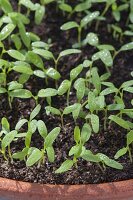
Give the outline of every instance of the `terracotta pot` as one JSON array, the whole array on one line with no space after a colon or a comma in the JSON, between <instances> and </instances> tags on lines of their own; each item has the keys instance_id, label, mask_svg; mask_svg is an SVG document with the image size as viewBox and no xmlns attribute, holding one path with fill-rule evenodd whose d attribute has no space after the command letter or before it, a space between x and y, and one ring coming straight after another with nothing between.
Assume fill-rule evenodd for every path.
<instances>
[{"instance_id":1,"label":"terracotta pot","mask_svg":"<svg viewBox=\"0 0 133 200\"><path fill-rule=\"evenodd\" d=\"M79 185L50 185L48 184L44 185L34 184L23 182L11 180L3 178L0 178L0 200L81 200L133 200L133 178L132 180L116 182L112 183L97 184Z\"/></svg>"}]
</instances>

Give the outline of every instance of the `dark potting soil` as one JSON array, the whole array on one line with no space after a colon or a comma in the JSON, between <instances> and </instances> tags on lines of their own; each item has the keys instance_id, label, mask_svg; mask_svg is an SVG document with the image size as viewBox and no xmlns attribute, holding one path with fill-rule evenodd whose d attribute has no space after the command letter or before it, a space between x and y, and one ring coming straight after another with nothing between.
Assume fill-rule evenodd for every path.
<instances>
[{"instance_id":1,"label":"dark potting soil","mask_svg":"<svg viewBox=\"0 0 133 200\"><path fill-rule=\"evenodd\" d=\"M71 116L64 117L64 131L63 128L54 145L56 158L54 163L49 163L46 158L46 163L39 168L35 164L33 167L27 168L24 161L13 160L13 163L5 161L2 155L0 155L0 176L7 178L24 181L41 183L60 184L76 184L99 183L107 182L130 179L133 178L133 165L130 161L127 154L118 160L123 165L124 169L122 170L117 170L107 167L106 170L102 171L97 164L79 159L78 164L78 168L75 168L65 173L57 175L54 172L61 164L64 160L68 158L68 153L70 149L74 144L73 134L74 126L75 125ZM62 17L62 12L56 12L55 5L53 4L47 7L47 16L42 23L38 26L31 24L27 28L28 31L32 31L40 36L41 40L46 42L50 37L52 40L52 47L51 49L57 56L60 51L71 48L72 44L76 42L77 34L76 30L71 30L68 32L64 32L60 30L60 26L68 20L64 17ZM126 145L126 131L112 123L107 125L107 130L103 131L103 116L102 113L99 114L101 125L99 134L93 134L88 142L87 141L86 147L94 153L102 152L111 158L113 158L116 152L121 148ZM7 117L13 130L17 121L23 117L28 118L30 113L36 105L33 99L28 100L14 99L11 110L9 107L6 95L4 95L0 97L0 119L3 117ZM132 51L119 54L114 61L114 66L111 70L112 75L109 80L119 87L123 82L132 78L130 74L133 69L133 53ZM70 70L80 64L83 60L91 58L96 49L88 45L88 46L82 49L82 53L78 55L73 55L61 60L58 66L58 68L64 80L68 78ZM111 44L118 48L123 44L129 42L129 38L124 38L120 45L120 42L111 37L113 35L108 33L105 24L101 22L100 27L97 33L102 44ZM43 100L39 100L42 107L41 112L37 117L45 122L49 131L58 126L61 126L60 119L55 116L47 116L44 107L48 104ZM35 77L31 77L24 87L31 90L35 95L39 89L46 88L44 80ZM66 105L66 95L62 97L56 97L52 98L52 106L63 109ZM31 146L36 147L40 149L43 145L43 142L38 133L34 133L32 138L32 142ZM19 139L18 141L13 143L11 147L12 153L22 150L24 146L24 139ZM127 108L131 107L130 101L133 97L130 93L125 93L124 98ZM103 67L102 63L99 62L95 64L99 68L99 73L102 74L107 71ZM19 74L15 73L11 73L8 81L17 80ZM73 90L70 97L70 105L75 102L76 102L75 91ZM87 32L93 32L95 23L85 31ZM126 15L123 16L125 17L122 21L121 27L125 28ZM84 122L83 120L78 120L77 124L81 127ZM54 87L54 83L51 79L49 82L49 87ZM45 66L48 67L52 65L52 62L45 62ZM112 103L113 99L111 94L107 101ZM80 16L76 15L72 17L78 21ZM113 19L110 18L106 23L113 23ZM22 131L25 131L26 127L24 127Z\"/></svg>"}]
</instances>

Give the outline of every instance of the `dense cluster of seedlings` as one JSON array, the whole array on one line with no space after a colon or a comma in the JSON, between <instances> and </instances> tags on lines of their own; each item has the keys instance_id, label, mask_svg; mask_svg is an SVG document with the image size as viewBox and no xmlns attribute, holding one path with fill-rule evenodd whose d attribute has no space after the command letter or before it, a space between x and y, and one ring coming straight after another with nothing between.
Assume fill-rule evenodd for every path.
<instances>
[{"instance_id":1,"label":"dense cluster of seedlings","mask_svg":"<svg viewBox=\"0 0 133 200\"><path fill-rule=\"evenodd\" d=\"M133 107L127 108L124 101L124 93L133 93L133 80L125 81L118 89L113 83L109 81L114 60L123 51L129 51L133 50L133 43L132 39L133 33L133 0L122 0L118 4L116 0L79 0L74 5L64 0L41 0L35 3L30 0L18 0L18 10L14 11L10 0L0 0L0 25L1 29L0 34L0 97L6 96L9 103L10 109L12 109L12 105L15 98L28 99L32 98L36 105L34 109L30 114L29 119L21 118L12 131L9 122L7 118L3 116L1 120L1 125L0 136L1 140L0 145L0 151L4 158L12 162L17 159L26 161L27 168L37 163L39 168L44 163L47 156L49 162L54 162L55 158L55 153L53 145L61 130L65 130L64 118L68 115L72 117L75 127L72 134L75 143L70 148L68 157L54 173L61 173L67 171L73 166L78 167L78 159L80 158L89 162L93 162L99 165L102 170L108 166L117 169L123 169L123 166L116 160L127 153L132 163L131 145L133 142L133 125L132 121L133 115ZM30 23L31 15L33 16L35 25L39 25L47 16L47 8L48 4L53 4L57 10L64 16L66 22L60 26L60 30L65 31L71 35L71 29L77 30L77 36L71 48L61 51L58 56L51 51L52 41L46 42L40 40L39 36L32 32L27 32L26 28ZM127 131L126 141L126 146L118 150L112 159L100 152L95 154L91 149L87 149L86 146L92 134L98 134L101 128L100 113L102 113L104 121L103 128L106 132L108 124L115 123ZM58 66L61 60L73 54L78 55L82 53L82 49L88 45L96 51L90 58L86 59L70 70L68 79L63 79ZM102 44L97 33L101 23L106 20L106 15L109 11L114 19L114 24L108 24L107 28L108 32L112 33L114 38L121 41L125 35L129 38L129 42L123 45L118 49L109 44ZM36 118L42 109L47 115L59 116L60 120L60 127L55 127L52 131L48 132L45 122L40 119ZM26 84L31 77L39 78L42 82L43 87L37 91L34 92L27 88ZM42 150L31 145L32 136L36 132L42 137L43 145ZM18 141L21 138L24 142L24 148L19 152L12 153L11 145L14 141ZM58 96L62 96L66 98L64 109L54 107L53 102ZM122 30L119 26L121 19L121 13L128 10L129 14L127 19L126 30ZM106 72L101 75L95 63L99 60L102 62ZM95 25L95 32L86 32L92 23ZM70 94L74 91L76 102L71 103L70 98ZM106 6L102 12L95 9L100 5ZM109 103L105 100L112 94L112 103ZM79 15L78 22L73 20L73 15ZM82 126L77 123L78 119L82 119ZM12 74L17 74L16 78L12 80ZM51 81L55 85L51 87ZM133 102L131 98L131 106ZM130 76L133 77L133 72ZM50 62L50 65L46 65Z\"/></svg>"}]
</instances>

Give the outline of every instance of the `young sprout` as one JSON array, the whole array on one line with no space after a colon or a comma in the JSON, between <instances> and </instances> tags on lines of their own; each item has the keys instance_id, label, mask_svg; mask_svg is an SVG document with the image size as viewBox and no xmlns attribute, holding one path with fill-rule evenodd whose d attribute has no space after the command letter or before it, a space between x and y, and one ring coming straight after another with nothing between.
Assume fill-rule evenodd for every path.
<instances>
[{"instance_id":1,"label":"young sprout","mask_svg":"<svg viewBox=\"0 0 133 200\"><path fill-rule=\"evenodd\" d=\"M81 158L86 161L91 162L97 163L101 170L103 171L100 165L101 162L103 166L106 170L105 164L106 165L113 168L118 169L123 169L123 166L119 163L112 159L111 159L107 156L101 153L98 153L95 155L89 150L86 149L85 144L90 138L91 134L91 129L89 125L88 124L84 124L81 132L78 126L75 127L74 132L74 140L76 144L71 148L69 152L69 156L73 156L73 160L68 159L62 163L60 167L54 172L57 173L63 173L69 170L75 165L77 169L78 165L76 164L78 163L78 159Z\"/></svg>"},{"instance_id":2,"label":"young sprout","mask_svg":"<svg viewBox=\"0 0 133 200\"><path fill-rule=\"evenodd\" d=\"M61 125L64 130L63 114L59 109L49 106L46 106L45 108L47 116L48 115L52 114L55 115L60 116L61 121Z\"/></svg>"},{"instance_id":3,"label":"young sprout","mask_svg":"<svg viewBox=\"0 0 133 200\"><path fill-rule=\"evenodd\" d=\"M44 146L42 150L37 149L39 148L31 147L29 148L27 156L28 158L26 162L26 166L30 167L31 166L38 162L38 166L39 168L42 162L44 165L46 155L47 155L49 162L54 162L55 158L55 154L53 146L53 144L60 132L60 128L58 127L54 128L48 135L47 130L47 129L43 121L39 120L37 123L38 130L40 134L44 140Z\"/></svg>"},{"instance_id":4,"label":"young sprout","mask_svg":"<svg viewBox=\"0 0 133 200\"><path fill-rule=\"evenodd\" d=\"M1 142L1 150L0 150L6 160L8 160L8 158L6 156L6 149L8 146L8 153L11 160L12 162L12 157L10 147L11 142L14 140L17 134L17 131L15 130L11 131L10 129L10 125L8 121L4 116L1 121L2 129L0 132ZM4 137L2 139L2 137L4 133Z\"/></svg>"},{"instance_id":5,"label":"young sprout","mask_svg":"<svg viewBox=\"0 0 133 200\"><path fill-rule=\"evenodd\" d=\"M79 3L73 8L72 7L72 6L67 3L62 2L64 1L59 2L59 8L64 12L65 12L69 13L68 18L70 19L71 16L76 12L82 12L88 10L91 6L91 2L87 0L86 1Z\"/></svg>"},{"instance_id":6,"label":"young sprout","mask_svg":"<svg viewBox=\"0 0 133 200\"><path fill-rule=\"evenodd\" d=\"M133 130L132 130L128 132L127 137L126 147L124 147L119 150L118 151L115 155L114 158L117 159L124 155L128 152L129 153L129 157L132 164L133 160L131 153L130 147L129 144L130 146L133 142Z\"/></svg>"},{"instance_id":7,"label":"young sprout","mask_svg":"<svg viewBox=\"0 0 133 200\"><path fill-rule=\"evenodd\" d=\"M80 21L80 24L76 23L78 22L72 21L68 22L64 24L61 26L61 30L65 31L68 30L75 28L78 30L78 46L81 47L82 45L81 39L82 33L83 28L84 28L86 27L88 23L90 23L99 16L99 11L95 11L95 12L90 13L86 16Z\"/></svg>"},{"instance_id":8,"label":"young sprout","mask_svg":"<svg viewBox=\"0 0 133 200\"><path fill-rule=\"evenodd\" d=\"M37 99L38 97L42 98L46 98L48 104L51 106L51 97L58 95L57 94L57 90L53 88L45 88L47 89L42 89L38 92Z\"/></svg>"},{"instance_id":9,"label":"young sprout","mask_svg":"<svg viewBox=\"0 0 133 200\"><path fill-rule=\"evenodd\" d=\"M54 62L54 68L52 68L50 67L49 69L45 70L46 76L50 77L51 78L55 79L55 82L56 88L58 87L57 80L60 79L60 73L58 71L57 66L58 68L58 63L61 58L65 56L69 56L68 55L81 53L81 51L76 49L68 49L63 51L59 54L57 58L55 58L55 57L52 52L51 52L47 50L35 48L34 50L33 48L33 52L30 52L31 56L33 53L34 55L37 54L36 56L36 62L37 60L37 58L39 61L39 58L38 58L37 57L38 55L43 57L44 59L49 60L53 60ZM31 60L35 60L35 56L34 58ZM44 69L43 70L44 72Z\"/></svg>"}]
</instances>

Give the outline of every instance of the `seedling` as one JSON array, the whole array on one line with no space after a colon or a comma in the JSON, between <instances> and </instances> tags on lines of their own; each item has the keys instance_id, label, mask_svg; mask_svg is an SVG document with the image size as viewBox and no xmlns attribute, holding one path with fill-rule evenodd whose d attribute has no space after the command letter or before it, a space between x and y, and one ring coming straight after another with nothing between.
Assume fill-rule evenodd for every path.
<instances>
[{"instance_id":1,"label":"seedling","mask_svg":"<svg viewBox=\"0 0 133 200\"><path fill-rule=\"evenodd\" d=\"M65 31L68 30L75 28L77 29L78 33L78 44L80 48L82 45L81 40L82 30L86 27L88 23L90 23L99 16L99 12L98 11L94 11L96 12L93 12L84 17L80 22L80 24L76 23L78 22L72 21L68 22L64 24L61 26L61 30Z\"/></svg>"},{"instance_id":2,"label":"seedling","mask_svg":"<svg viewBox=\"0 0 133 200\"><path fill-rule=\"evenodd\" d=\"M69 152L69 156L73 156L73 160L68 159L62 163L62 165L54 172L57 173L63 173L69 170L75 165L77 169L78 165L77 164L79 158L81 158L89 162L93 162L98 163L99 166L101 169L101 167L99 164L100 163L102 163L103 167L106 169L105 165L106 165L113 168L118 169L123 169L123 166L119 163L114 160L111 159L105 155L101 153L99 153L95 155L89 150L86 149L84 145L90 139L91 133L91 129L89 125L85 123L80 134L80 130L78 126L75 127L74 132L74 140L76 144L76 145L71 148Z\"/></svg>"}]
</instances>

